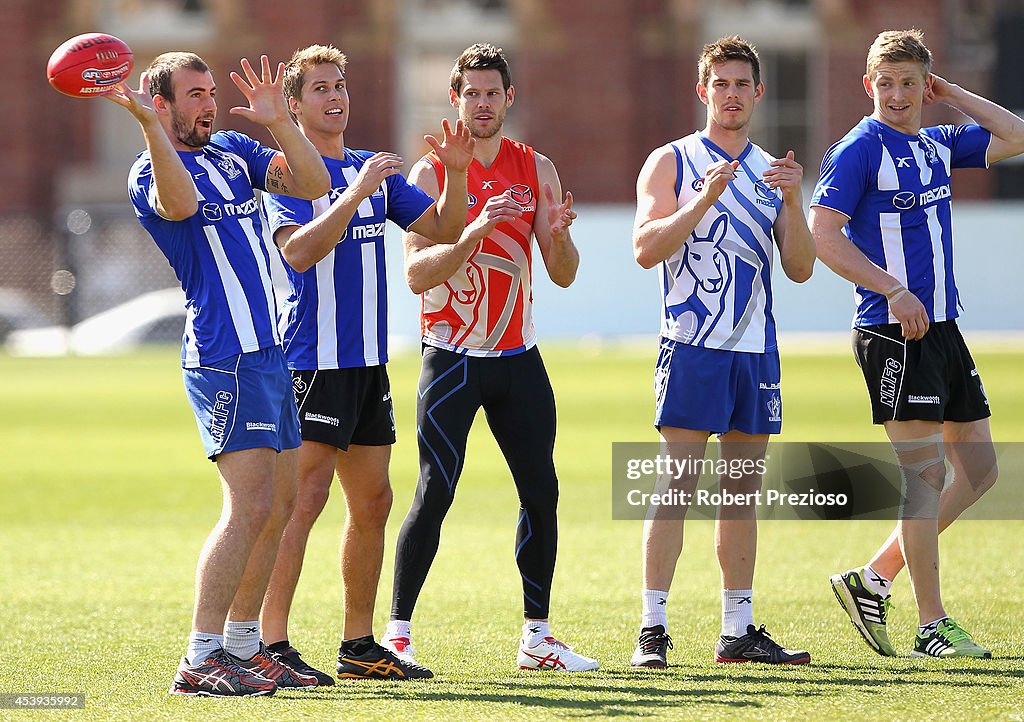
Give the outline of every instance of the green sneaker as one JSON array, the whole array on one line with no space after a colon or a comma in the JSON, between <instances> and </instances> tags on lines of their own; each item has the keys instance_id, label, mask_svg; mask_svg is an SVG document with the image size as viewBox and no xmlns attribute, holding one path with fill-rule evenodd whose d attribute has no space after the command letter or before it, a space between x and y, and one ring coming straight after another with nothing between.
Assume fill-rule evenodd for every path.
<instances>
[{"instance_id":1,"label":"green sneaker","mask_svg":"<svg viewBox=\"0 0 1024 722\"><path fill-rule=\"evenodd\" d=\"M890 604L890 595L883 596L875 593L865 587L861 578L859 570L852 570L841 574L833 575L830 579L833 590L840 605L849 616L854 626L873 650L884 656L897 656L897 652L891 643L887 634L886 621Z\"/></svg>"},{"instance_id":2,"label":"green sneaker","mask_svg":"<svg viewBox=\"0 0 1024 722\"><path fill-rule=\"evenodd\" d=\"M975 643L970 634L949 617L938 623L937 627L929 634L922 637L920 633L916 636L913 650L910 656L919 657L969 657L991 659L992 655L990 651Z\"/></svg>"}]
</instances>

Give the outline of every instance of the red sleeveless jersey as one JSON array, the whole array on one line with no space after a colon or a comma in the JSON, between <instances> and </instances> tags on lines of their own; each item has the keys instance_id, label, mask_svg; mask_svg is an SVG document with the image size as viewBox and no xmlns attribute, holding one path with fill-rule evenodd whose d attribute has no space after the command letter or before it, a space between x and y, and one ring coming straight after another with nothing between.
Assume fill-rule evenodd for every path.
<instances>
[{"instance_id":1,"label":"red sleeveless jersey","mask_svg":"<svg viewBox=\"0 0 1024 722\"><path fill-rule=\"evenodd\" d=\"M525 351L533 346L536 340L532 316L532 293L531 262L534 218L539 192L534 149L503 136L498 154L489 168L474 159L468 171L469 206L466 223L475 219L489 198L511 190L513 198L525 207L523 215L511 222L501 223L478 245L462 268L446 282L422 294L421 333L426 344L473 356L498 356ZM444 188L445 170L439 159L432 153L426 158L434 166L439 188Z\"/></svg>"}]
</instances>

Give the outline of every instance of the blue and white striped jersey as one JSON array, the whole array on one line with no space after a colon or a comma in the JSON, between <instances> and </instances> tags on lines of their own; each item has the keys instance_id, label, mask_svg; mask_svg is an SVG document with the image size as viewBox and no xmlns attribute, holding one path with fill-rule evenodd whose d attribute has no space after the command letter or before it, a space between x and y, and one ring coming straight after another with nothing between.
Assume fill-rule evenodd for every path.
<instances>
[{"instance_id":1,"label":"blue and white striped jersey","mask_svg":"<svg viewBox=\"0 0 1024 722\"><path fill-rule=\"evenodd\" d=\"M986 167L991 133L975 124L925 127L916 135L907 135L867 116L826 153L811 204L831 209L850 217L844 232L868 259L900 281L922 302L932 322L956 319L960 300L954 279L950 179L952 168ZM855 327L897 322L884 296L857 285Z\"/></svg>"},{"instance_id":2,"label":"blue and white striped jersey","mask_svg":"<svg viewBox=\"0 0 1024 722\"><path fill-rule=\"evenodd\" d=\"M242 134L230 131L215 132L208 145L195 152L177 152L195 184L200 210L187 220L171 221L160 217L155 208L152 168L148 150L140 154L131 168L127 188L137 216L169 261L186 295L186 317L182 349L182 366L189 368L216 362L228 357L277 345L281 342L276 326L276 302L271 281L269 253L263 239L259 205L253 188L264 188L268 167L278 152Z\"/></svg>"},{"instance_id":3,"label":"blue and white striped jersey","mask_svg":"<svg viewBox=\"0 0 1024 722\"><path fill-rule=\"evenodd\" d=\"M677 162L676 187L678 207L683 207L700 193L706 169L721 160L740 160L736 175L715 204L700 221L689 238L674 254L660 264L663 307L661 336L694 346L743 352L763 353L777 349L770 280L773 251L772 227L782 206L781 194L764 183L762 175L774 158L750 142L737 159L732 158L701 133L695 133L671 143Z\"/></svg>"},{"instance_id":4,"label":"blue and white striped jersey","mask_svg":"<svg viewBox=\"0 0 1024 722\"><path fill-rule=\"evenodd\" d=\"M387 363L387 286L384 237L386 220L390 219L406 230L435 202L431 197L398 174L388 177L378 190L360 203L342 238L327 256L305 272L299 273L285 263L292 290L284 304L280 321L284 347L289 367L294 370L336 369L381 365ZM285 226L302 226L327 211L355 179L372 152L345 149L345 160L323 158L332 179L329 194L311 202L274 194L264 194L264 203L271 234Z\"/></svg>"}]
</instances>

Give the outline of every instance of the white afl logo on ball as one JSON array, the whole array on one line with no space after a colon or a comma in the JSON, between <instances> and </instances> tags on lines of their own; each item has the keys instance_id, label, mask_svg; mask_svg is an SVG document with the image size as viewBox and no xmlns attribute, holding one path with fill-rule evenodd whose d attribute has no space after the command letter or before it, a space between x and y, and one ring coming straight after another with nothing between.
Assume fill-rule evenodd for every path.
<instances>
[{"instance_id":1,"label":"white afl logo on ball","mask_svg":"<svg viewBox=\"0 0 1024 722\"><path fill-rule=\"evenodd\" d=\"M904 191L894 195L892 202L895 207L900 210L909 210L915 205L916 197L914 193L910 191Z\"/></svg>"}]
</instances>

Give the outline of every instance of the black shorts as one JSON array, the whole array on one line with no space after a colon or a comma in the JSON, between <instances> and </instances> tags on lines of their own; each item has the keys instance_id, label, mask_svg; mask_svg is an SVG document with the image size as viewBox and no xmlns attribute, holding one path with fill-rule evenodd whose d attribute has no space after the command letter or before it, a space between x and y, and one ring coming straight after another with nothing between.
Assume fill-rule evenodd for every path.
<instances>
[{"instance_id":1,"label":"black shorts","mask_svg":"<svg viewBox=\"0 0 1024 722\"><path fill-rule=\"evenodd\" d=\"M394 417L388 374L384 365L379 366L320 370L292 370L292 380L303 440L324 443L345 451L350 444L373 446L391 445L396 441Z\"/></svg>"},{"instance_id":2,"label":"black shorts","mask_svg":"<svg viewBox=\"0 0 1024 722\"><path fill-rule=\"evenodd\" d=\"M903 421L910 420L968 422L990 417L991 413L978 371L955 321L932 323L925 335L920 341L908 341L902 337L900 324L884 324L853 329L853 346L855 355L864 375L871 402L873 423L878 424L891 420Z\"/></svg>"}]
</instances>

